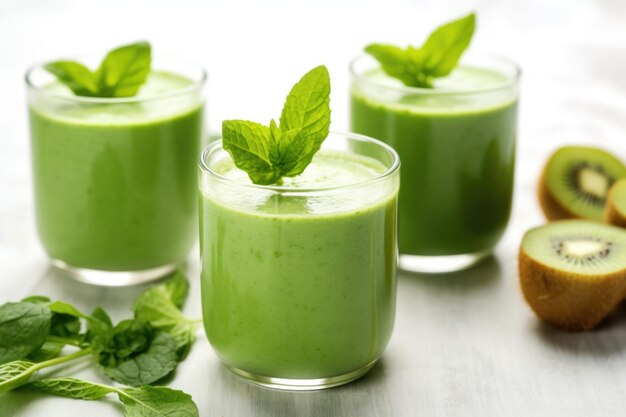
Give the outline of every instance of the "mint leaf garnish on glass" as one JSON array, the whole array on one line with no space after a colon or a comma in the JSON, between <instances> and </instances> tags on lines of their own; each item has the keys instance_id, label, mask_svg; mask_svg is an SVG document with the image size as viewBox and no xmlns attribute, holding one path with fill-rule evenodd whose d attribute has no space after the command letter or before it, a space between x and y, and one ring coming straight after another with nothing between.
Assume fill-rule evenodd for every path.
<instances>
[{"instance_id":1,"label":"mint leaf garnish on glass","mask_svg":"<svg viewBox=\"0 0 626 417\"><path fill-rule=\"evenodd\" d=\"M470 44L475 28L475 14L471 13L463 18L444 24L431 33L427 40L420 48L409 46L405 49L396 46L384 44L371 44L366 47L365 51L379 61L384 72L388 75L398 79L406 85L411 87L432 88L434 78L444 77L450 74L457 64L464 51Z\"/></svg>"},{"instance_id":2,"label":"mint leaf garnish on glass","mask_svg":"<svg viewBox=\"0 0 626 417\"><path fill-rule=\"evenodd\" d=\"M117 48L109 52L102 61L97 70L93 71L81 63L70 61L58 61L47 63L44 67L47 71L56 76L57 80L72 90L76 95L90 97L114 98L129 97L135 96L140 88L145 82L150 71L151 59L151 47L149 43L142 41Z\"/></svg>"},{"instance_id":3,"label":"mint leaf garnish on glass","mask_svg":"<svg viewBox=\"0 0 626 417\"><path fill-rule=\"evenodd\" d=\"M326 66L318 66L307 73L294 85L286 99L278 125L273 118L268 126L246 120L225 120L222 125L222 139L224 149L229 152L238 168L247 172L252 182L261 185L280 184L283 177L293 177L302 173L309 164L329 133L330 119L330 78Z\"/></svg>"}]
</instances>

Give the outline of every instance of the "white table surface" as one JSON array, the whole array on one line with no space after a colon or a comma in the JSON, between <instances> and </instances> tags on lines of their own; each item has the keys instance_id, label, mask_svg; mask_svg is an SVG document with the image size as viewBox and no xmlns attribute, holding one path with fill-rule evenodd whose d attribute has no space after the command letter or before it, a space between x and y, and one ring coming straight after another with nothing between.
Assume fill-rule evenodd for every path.
<instances>
[{"instance_id":1,"label":"white table surface","mask_svg":"<svg viewBox=\"0 0 626 417\"><path fill-rule=\"evenodd\" d=\"M361 381L323 392L295 393L274 391L250 385L222 368L202 333L187 360L180 365L171 386L191 393L203 416L616 416L626 414L626 308L619 311L595 332L565 333L539 323L524 302L518 286L516 252L523 230L543 222L533 191L540 167L551 150L564 143L587 143L603 146L626 158L626 3L619 0L525 0L489 1L435 0L291 1L285 0L175 1L0 0L0 291L0 304L30 294L43 294L71 302L86 310L99 304L112 312L115 320L126 317L131 301L143 288L102 289L73 282L49 267L34 228L27 122L22 74L31 62L104 49L143 37L152 41L156 52L192 56L210 69L209 121L214 131L223 118L269 119L278 113L289 87L307 68L326 62L333 78L333 129L347 128L347 60L369 41L419 42L433 25L475 8L480 16L474 50L498 51L519 60L524 69L515 199L512 222L493 259L468 272L435 276L399 274L397 322L392 340L381 362ZM121 408L113 401L83 402L21 392L0 395L0 416L120 416ZM189 258L192 291L186 314L200 317L197 250ZM106 381L85 362L58 371L97 381Z\"/></svg>"}]
</instances>

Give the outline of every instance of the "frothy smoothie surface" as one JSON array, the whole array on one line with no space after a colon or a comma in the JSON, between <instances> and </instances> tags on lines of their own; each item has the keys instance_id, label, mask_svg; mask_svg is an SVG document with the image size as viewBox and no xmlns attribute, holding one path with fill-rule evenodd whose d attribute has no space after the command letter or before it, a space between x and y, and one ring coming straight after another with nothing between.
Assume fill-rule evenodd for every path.
<instances>
[{"instance_id":1,"label":"frothy smoothie surface","mask_svg":"<svg viewBox=\"0 0 626 417\"><path fill-rule=\"evenodd\" d=\"M164 71L152 71L136 96L131 98L113 99L120 102L119 106L103 105L98 105L103 99L80 98L78 101L74 100L77 96L66 86L58 82L51 83L43 88L48 92L54 94L55 99L38 100L30 105L50 117L53 117L63 121L88 125L125 124L138 124L149 123L167 116L174 116L198 109L198 100L196 96L187 94L177 94L185 91L194 84L192 80L183 76ZM81 100L85 100L93 103L86 105ZM172 97L166 100L160 99L165 96Z\"/></svg>"},{"instance_id":2,"label":"frothy smoothie surface","mask_svg":"<svg viewBox=\"0 0 626 417\"><path fill-rule=\"evenodd\" d=\"M331 200L323 196L305 195L300 198L280 198L278 194L268 198L268 192L244 192L237 185L254 185L245 172L236 167L233 160L227 155L212 166L213 170L226 180L217 186L218 189L212 190L210 184L204 184L205 194L214 194L214 199L222 203L244 211L254 211L258 213L287 214L320 214L350 210L379 201L394 193L387 187L359 187L358 185L383 175L388 170L383 164L375 159L342 151L322 150L316 154L311 163L302 174L295 177L284 177L281 188L296 191L330 189L340 187L346 187L345 191Z\"/></svg>"},{"instance_id":3,"label":"frothy smoothie surface","mask_svg":"<svg viewBox=\"0 0 626 417\"><path fill-rule=\"evenodd\" d=\"M443 90L454 91L473 90L488 87L495 87L500 86L509 82L510 78L498 71L467 65L458 67L448 76L434 79L434 90ZM372 82L389 87L407 88L400 80L387 75L381 68L376 68L369 71L364 74Z\"/></svg>"},{"instance_id":4,"label":"frothy smoothie surface","mask_svg":"<svg viewBox=\"0 0 626 417\"><path fill-rule=\"evenodd\" d=\"M294 177L284 177L282 187L299 189L328 188L351 185L376 177L385 172L386 168L379 162L371 158L335 151L321 150L314 158L312 162L301 175ZM233 160L225 157L214 169L217 173L230 180L243 184L253 184L246 173L236 167Z\"/></svg>"},{"instance_id":5,"label":"frothy smoothie surface","mask_svg":"<svg viewBox=\"0 0 626 417\"><path fill-rule=\"evenodd\" d=\"M193 81L186 77L166 71L153 70L148 76L146 82L142 85L137 94L134 98L144 98L153 97L164 94L168 94L192 85ZM57 81L55 81L46 86L47 90L63 96L76 96L68 87Z\"/></svg>"},{"instance_id":6,"label":"frothy smoothie surface","mask_svg":"<svg viewBox=\"0 0 626 417\"><path fill-rule=\"evenodd\" d=\"M367 71L362 75L367 81L356 85L353 92L354 96L374 104L384 103L389 109L415 112L420 114L426 111L432 114L457 114L461 111L468 113L509 105L516 101L517 95L504 88L500 94L493 91L511 84L511 77L497 71L473 66L460 66L453 71L450 76L434 79L434 89L422 89L408 88L400 81L385 74L382 69L378 68ZM490 94L480 94L475 91L490 91ZM417 93L420 89L424 94Z\"/></svg>"}]
</instances>

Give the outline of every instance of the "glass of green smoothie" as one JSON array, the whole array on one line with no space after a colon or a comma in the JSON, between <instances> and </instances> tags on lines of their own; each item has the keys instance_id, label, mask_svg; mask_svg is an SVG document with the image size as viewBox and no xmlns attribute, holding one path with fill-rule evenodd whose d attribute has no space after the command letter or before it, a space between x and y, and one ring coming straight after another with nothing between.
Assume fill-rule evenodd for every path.
<instances>
[{"instance_id":1,"label":"glass of green smoothie","mask_svg":"<svg viewBox=\"0 0 626 417\"><path fill-rule=\"evenodd\" d=\"M86 282L108 286L137 284L167 275L183 262L196 239L197 217L197 179L195 165L203 130L204 89L207 76L203 68L175 61L157 61L153 64L145 82L134 97L90 97L76 95L47 71L43 64L32 67L26 75L31 138L36 217L40 239L54 265L70 272L73 277ZM96 62L87 57L82 62Z\"/></svg>"},{"instance_id":2,"label":"glass of green smoothie","mask_svg":"<svg viewBox=\"0 0 626 417\"><path fill-rule=\"evenodd\" d=\"M261 385L294 390L312 390L344 384L361 376L371 368L381 356L390 338L394 321L396 282L396 205L399 182L399 158L392 148L376 140L356 134L331 133L304 172L296 177L284 177L280 185L254 185L245 173L237 168L219 140L200 153L200 226L202 298L206 333L215 351L226 366L239 375Z\"/></svg>"},{"instance_id":3,"label":"glass of green smoothie","mask_svg":"<svg viewBox=\"0 0 626 417\"><path fill-rule=\"evenodd\" d=\"M408 86L384 73L379 62L363 54L351 63L351 127L353 131L382 140L396 149L403 163L402 187L399 198L399 264L401 269L418 272L447 272L467 268L490 255L505 230L510 214L513 190L518 94L520 71L515 64L503 58L487 56L468 56L446 77L436 79L430 89Z\"/></svg>"}]
</instances>

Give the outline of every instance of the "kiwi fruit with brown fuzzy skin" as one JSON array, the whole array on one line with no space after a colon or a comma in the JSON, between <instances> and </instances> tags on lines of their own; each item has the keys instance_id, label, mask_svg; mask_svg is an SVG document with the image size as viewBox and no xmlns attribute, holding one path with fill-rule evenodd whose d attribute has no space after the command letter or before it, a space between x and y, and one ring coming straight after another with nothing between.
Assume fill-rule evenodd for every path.
<instances>
[{"instance_id":1,"label":"kiwi fruit with brown fuzzy skin","mask_svg":"<svg viewBox=\"0 0 626 417\"><path fill-rule=\"evenodd\" d=\"M609 191L605 208L605 214L604 221L607 223L621 227L626 229L626 179L623 179L616 182Z\"/></svg>"},{"instance_id":2,"label":"kiwi fruit with brown fuzzy skin","mask_svg":"<svg viewBox=\"0 0 626 417\"><path fill-rule=\"evenodd\" d=\"M552 155L545 166L539 182L538 193L540 205L547 219L551 221L560 219L579 218L602 221L604 217L605 204L608 191L613 184L619 179L626 178L626 168L620 160L611 154L599 148L575 146L567 146L559 149Z\"/></svg>"},{"instance_id":3,"label":"kiwi fruit with brown fuzzy skin","mask_svg":"<svg viewBox=\"0 0 626 417\"><path fill-rule=\"evenodd\" d=\"M612 312L626 296L626 230L609 225L583 220L565 220L555 222L529 230L523 238L519 253L519 271L521 288L527 302L539 318L555 326L570 330L588 330L593 328Z\"/></svg>"}]
</instances>

